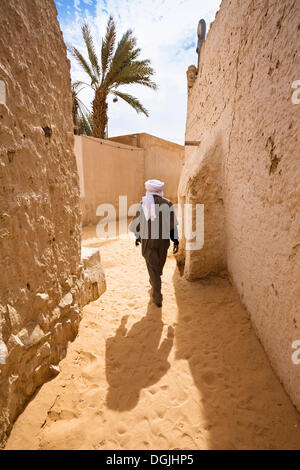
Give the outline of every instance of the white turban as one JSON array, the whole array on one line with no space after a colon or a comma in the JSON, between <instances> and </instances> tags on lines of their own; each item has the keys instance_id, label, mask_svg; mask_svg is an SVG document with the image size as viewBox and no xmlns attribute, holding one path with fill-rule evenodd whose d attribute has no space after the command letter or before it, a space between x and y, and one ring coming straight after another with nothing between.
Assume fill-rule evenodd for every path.
<instances>
[{"instance_id":1,"label":"white turban","mask_svg":"<svg viewBox=\"0 0 300 470\"><path fill-rule=\"evenodd\" d=\"M164 182L162 182L158 180L152 179L154 180L149 180L145 182L146 193L144 197L142 199L142 205L146 220L150 220L149 219L153 220L156 218L155 209L155 203L153 195L158 195L162 197L163 196L163 192Z\"/></svg>"}]
</instances>

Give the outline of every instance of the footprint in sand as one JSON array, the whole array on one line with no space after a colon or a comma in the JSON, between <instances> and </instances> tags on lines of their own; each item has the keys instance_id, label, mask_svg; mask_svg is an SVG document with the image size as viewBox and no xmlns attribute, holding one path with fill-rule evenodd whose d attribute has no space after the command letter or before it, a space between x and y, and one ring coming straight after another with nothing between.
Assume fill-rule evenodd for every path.
<instances>
[{"instance_id":1,"label":"footprint in sand","mask_svg":"<svg viewBox=\"0 0 300 470\"><path fill-rule=\"evenodd\" d=\"M190 322L192 320L192 316L188 315L186 315L182 317L182 320L185 322Z\"/></svg>"},{"instance_id":2,"label":"footprint in sand","mask_svg":"<svg viewBox=\"0 0 300 470\"><path fill-rule=\"evenodd\" d=\"M54 411L56 410L50 410L48 413L48 419L54 422L61 420L70 420L76 418L78 418L78 415L71 410L66 409L64 410L59 411L61 412Z\"/></svg>"},{"instance_id":3,"label":"footprint in sand","mask_svg":"<svg viewBox=\"0 0 300 470\"><path fill-rule=\"evenodd\" d=\"M97 357L93 354L87 351L77 351L79 355L80 361L84 362L88 364L89 364L96 361L97 359Z\"/></svg>"},{"instance_id":4,"label":"footprint in sand","mask_svg":"<svg viewBox=\"0 0 300 470\"><path fill-rule=\"evenodd\" d=\"M208 371L202 375L202 378L204 382L208 385L213 385L215 381L215 375L212 371Z\"/></svg>"},{"instance_id":5,"label":"footprint in sand","mask_svg":"<svg viewBox=\"0 0 300 470\"><path fill-rule=\"evenodd\" d=\"M186 450L198 448L198 446L194 439L193 440L192 436L186 433L183 433L180 439L181 445L181 449Z\"/></svg>"},{"instance_id":6,"label":"footprint in sand","mask_svg":"<svg viewBox=\"0 0 300 470\"><path fill-rule=\"evenodd\" d=\"M120 423L117 429L118 434L122 435L126 434L126 433L128 430L126 426L122 423Z\"/></svg>"},{"instance_id":7,"label":"footprint in sand","mask_svg":"<svg viewBox=\"0 0 300 470\"><path fill-rule=\"evenodd\" d=\"M166 412L166 408L165 407L161 407L157 409L156 412L157 416L159 419L163 419Z\"/></svg>"}]
</instances>

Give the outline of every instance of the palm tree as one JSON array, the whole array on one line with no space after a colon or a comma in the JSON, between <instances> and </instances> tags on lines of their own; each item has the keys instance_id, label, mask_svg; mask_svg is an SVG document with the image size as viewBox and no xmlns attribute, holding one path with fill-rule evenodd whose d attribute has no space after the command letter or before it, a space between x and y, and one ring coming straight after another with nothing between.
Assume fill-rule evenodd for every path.
<instances>
[{"instance_id":1,"label":"palm tree","mask_svg":"<svg viewBox=\"0 0 300 470\"><path fill-rule=\"evenodd\" d=\"M92 128L90 116L90 112L78 96L81 90L83 89L81 81L77 81L72 83L71 89L72 91L72 114L74 129L74 134L80 134L83 127L84 122L84 127L89 133L90 136L92 132Z\"/></svg>"},{"instance_id":2,"label":"palm tree","mask_svg":"<svg viewBox=\"0 0 300 470\"><path fill-rule=\"evenodd\" d=\"M93 121L93 137L104 138L108 119L107 114L107 98L109 93L122 99L135 109L137 113L142 113L149 117L148 112L136 97L118 90L119 86L131 84L138 84L146 86L155 90L158 86L151 79L154 73L153 69L150 65L150 60L137 60L142 49L136 47L136 40L131 30L127 30L123 35L116 47L116 27L112 16L110 16L107 25L105 37L102 39L101 54L101 60L99 60L96 54L93 39L87 22L82 27L82 32L88 55L89 60L86 60L76 47L69 47L69 51L82 67L89 77L90 83L79 82L84 86L89 86L93 89L95 93L92 105Z\"/></svg>"}]
</instances>

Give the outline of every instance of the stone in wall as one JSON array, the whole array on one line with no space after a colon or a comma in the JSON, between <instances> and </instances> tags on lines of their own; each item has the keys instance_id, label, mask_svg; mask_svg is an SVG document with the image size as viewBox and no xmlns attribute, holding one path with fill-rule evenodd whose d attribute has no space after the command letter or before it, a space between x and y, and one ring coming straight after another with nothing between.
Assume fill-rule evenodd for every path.
<instances>
[{"instance_id":1,"label":"stone in wall","mask_svg":"<svg viewBox=\"0 0 300 470\"><path fill-rule=\"evenodd\" d=\"M0 443L4 443L13 422L37 388L58 371L56 365L65 355L68 342L76 336L80 319L78 298L83 278L80 260L80 223L78 177L73 149L73 129L71 113L70 66L66 56L66 49L56 17L57 13L53 0L11 0L0 2L1 27L0 32L0 79L2 86L0 109L0 255L1 262L0 281Z\"/></svg>"},{"instance_id":2,"label":"stone in wall","mask_svg":"<svg viewBox=\"0 0 300 470\"><path fill-rule=\"evenodd\" d=\"M99 249L95 248L87 247L82 247L81 256L82 261L84 269L83 278L83 285L80 293L79 304L82 306L87 305L86 304L99 298L106 290L106 286L105 275L102 267L100 254Z\"/></svg>"},{"instance_id":3,"label":"stone in wall","mask_svg":"<svg viewBox=\"0 0 300 470\"><path fill-rule=\"evenodd\" d=\"M186 157L180 185L180 199L182 203L192 197L194 203L206 203L205 224L212 228L216 224L216 246L222 249L213 251L211 233L207 234L202 252L187 253L185 259L185 275L190 278L199 277L210 271L215 272L223 266L224 254L227 268L274 368L296 406L300 409L300 366L292 361L294 341L300 340L299 293L297 283L300 276L299 223L299 197L298 188L300 176L299 155L300 107L291 100L294 90L291 85L300 78L299 35L300 2L287 0L272 2L267 0L253 1L224 0L211 27L201 53L198 76L189 93L186 132L186 141L200 141L196 150L186 149ZM213 162L217 154L220 164L217 170ZM223 200L223 210L220 210L220 196Z\"/></svg>"},{"instance_id":4,"label":"stone in wall","mask_svg":"<svg viewBox=\"0 0 300 470\"><path fill-rule=\"evenodd\" d=\"M197 75L197 69L195 65L190 65L188 68L186 75L187 75L187 83L188 93L190 90L193 86L195 82Z\"/></svg>"}]
</instances>

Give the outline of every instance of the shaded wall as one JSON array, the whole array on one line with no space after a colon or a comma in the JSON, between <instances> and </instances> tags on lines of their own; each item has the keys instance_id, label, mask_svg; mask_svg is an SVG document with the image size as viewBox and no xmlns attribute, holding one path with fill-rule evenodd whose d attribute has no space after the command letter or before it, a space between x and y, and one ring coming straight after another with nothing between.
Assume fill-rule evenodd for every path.
<instances>
[{"instance_id":1,"label":"shaded wall","mask_svg":"<svg viewBox=\"0 0 300 470\"><path fill-rule=\"evenodd\" d=\"M169 199L173 202L177 202L178 185L183 163L184 155L184 147L178 144L151 135L146 133L138 133L136 134L126 135L113 137L108 140L110 140L139 147L144 148L144 164L145 168L144 175L144 180L153 179L159 179L165 182L165 197Z\"/></svg>"},{"instance_id":2,"label":"shaded wall","mask_svg":"<svg viewBox=\"0 0 300 470\"><path fill-rule=\"evenodd\" d=\"M83 136L75 136L75 151L80 183L80 190L83 225L95 224L101 219L96 214L97 207L103 203L113 204L116 209L117 218L119 209L119 196L128 195L128 209L131 204L138 203L145 192L144 183L147 179L162 179L165 183L165 197L177 203L177 193L180 174L182 167L184 148L180 145L157 138L148 134L134 134L116 137L106 140Z\"/></svg>"},{"instance_id":3,"label":"shaded wall","mask_svg":"<svg viewBox=\"0 0 300 470\"><path fill-rule=\"evenodd\" d=\"M115 207L117 217L119 210L119 196L127 195L128 207L132 204L139 202L143 193L144 158L143 157L144 153L143 149L109 141L85 136L75 136L75 149L81 184L82 225L96 224L100 219L96 214L97 208L101 203L111 204Z\"/></svg>"},{"instance_id":4,"label":"shaded wall","mask_svg":"<svg viewBox=\"0 0 300 470\"><path fill-rule=\"evenodd\" d=\"M3 93L0 105L0 256L1 261L0 282L0 444L4 442L16 417L28 399L43 382L59 372L56 365L65 355L68 341L73 339L77 333L80 316L77 300L81 274L80 247L79 189L74 152L73 128L71 114L70 64L66 56L66 49L56 17L57 12L53 0L11 0L0 3L1 28L0 33L0 78L5 84L6 100Z\"/></svg>"},{"instance_id":5,"label":"shaded wall","mask_svg":"<svg viewBox=\"0 0 300 470\"><path fill-rule=\"evenodd\" d=\"M292 341L300 340L299 291L297 285L300 274L299 225L299 197L298 188L300 173L299 161L300 107L292 102L292 83L299 78L299 30L300 2L285 0L280 2L224 0L201 51L199 73L189 93L186 132L186 141L200 141L199 147L186 147L184 168L180 182L179 195L182 204L188 199L205 204L205 242L203 250L181 254L185 259L185 274L189 279L201 277L211 272L219 272L227 266L228 270L275 370L296 405L300 410L300 366L292 362Z\"/></svg>"},{"instance_id":6,"label":"shaded wall","mask_svg":"<svg viewBox=\"0 0 300 470\"><path fill-rule=\"evenodd\" d=\"M145 180L152 179L159 179L165 182L164 196L173 202L177 202L177 197L178 187L184 156L184 147L175 143L144 133L140 135L140 144L145 150Z\"/></svg>"}]
</instances>

